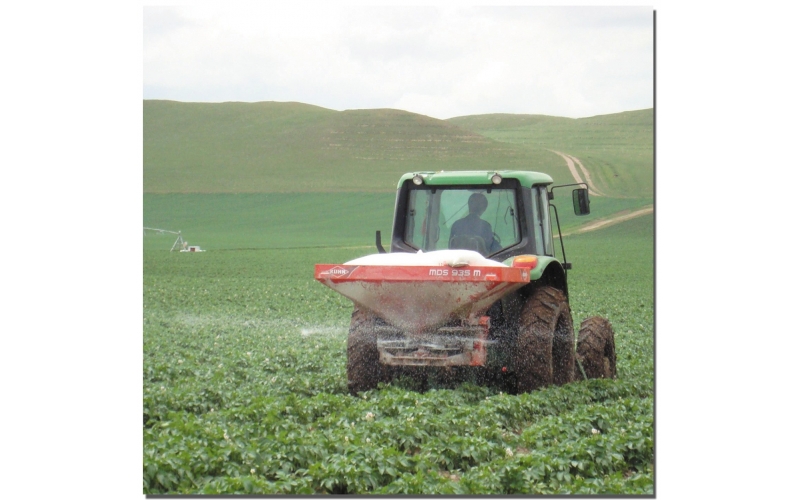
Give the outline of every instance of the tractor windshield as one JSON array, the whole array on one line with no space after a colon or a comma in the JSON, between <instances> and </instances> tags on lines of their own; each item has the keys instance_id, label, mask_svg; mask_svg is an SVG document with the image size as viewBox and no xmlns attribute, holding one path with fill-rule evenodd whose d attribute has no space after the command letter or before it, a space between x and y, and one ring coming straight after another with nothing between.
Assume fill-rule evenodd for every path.
<instances>
[{"instance_id":1,"label":"tractor windshield","mask_svg":"<svg viewBox=\"0 0 800 500\"><path fill-rule=\"evenodd\" d=\"M516 213L517 202L514 189L482 188L423 188L409 190L409 195L404 238L405 242L413 247L427 251L446 249L462 249L475 250L485 256L492 254L520 242L520 233Z\"/></svg>"}]
</instances>

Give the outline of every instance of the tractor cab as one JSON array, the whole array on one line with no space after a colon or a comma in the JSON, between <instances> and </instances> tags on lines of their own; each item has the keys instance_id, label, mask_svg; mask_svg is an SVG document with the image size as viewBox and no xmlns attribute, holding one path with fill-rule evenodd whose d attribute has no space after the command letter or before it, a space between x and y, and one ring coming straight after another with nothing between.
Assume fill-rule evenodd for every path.
<instances>
[{"instance_id":1,"label":"tractor cab","mask_svg":"<svg viewBox=\"0 0 800 500\"><path fill-rule=\"evenodd\" d=\"M518 255L555 256L550 216L548 187L554 182L550 176L542 173L516 171L484 172L426 172L405 174L399 181L391 243L391 252L409 252L460 249L474 250L486 257L501 262ZM579 198L588 214L588 198L580 196L577 189L575 196Z\"/></svg>"}]
</instances>

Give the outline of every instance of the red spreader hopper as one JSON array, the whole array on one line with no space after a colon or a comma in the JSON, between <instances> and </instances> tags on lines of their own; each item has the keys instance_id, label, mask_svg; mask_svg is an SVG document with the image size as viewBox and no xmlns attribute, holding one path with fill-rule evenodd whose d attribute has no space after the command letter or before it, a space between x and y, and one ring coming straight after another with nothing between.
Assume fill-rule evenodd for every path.
<instances>
[{"instance_id":1,"label":"red spreader hopper","mask_svg":"<svg viewBox=\"0 0 800 500\"><path fill-rule=\"evenodd\" d=\"M357 306L367 309L391 325L406 332L414 334L430 331L449 321L458 320L476 322L492 304L503 296L529 283L528 270L523 268L466 265L461 267L412 265L354 265L316 264L315 269L315 279L352 300Z\"/></svg>"}]
</instances>

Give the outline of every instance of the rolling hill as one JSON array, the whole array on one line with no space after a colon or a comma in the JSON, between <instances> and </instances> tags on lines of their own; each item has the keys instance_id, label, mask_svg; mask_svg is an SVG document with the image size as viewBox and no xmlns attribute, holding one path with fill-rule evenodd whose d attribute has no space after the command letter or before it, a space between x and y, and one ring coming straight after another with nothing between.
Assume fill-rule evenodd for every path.
<instances>
[{"instance_id":1,"label":"rolling hill","mask_svg":"<svg viewBox=\"0 0 800 500\"><path fill-rule=\"evenodd\" d=\"M548 151L496 140L445 121L403 111L387 109L334 111L301 103L189 103L144 100L144 188L146 193L242 193L275 192L392 192L401 173L422 170L483 169L538 169L548 172L558 181L569 182L571 178L562 159Z\"/></svg>"},{"instance_id":2,"label":"rolling hill","mask_svg":"<svg viewBox=\"0 0 800 500\"><path fill-rule=\"evenodd\" d=\"M216 248L275 248L291 246L371 245L376 228L390 232L396 182L401 174L410 171L454 169L518 169L546 171L559 185L576 182L558 151L580 159L600 191L609 196L593 196L591 216L579 218L565 216L561 222L563 230L571 231L581 225L653 204L653 110L645 110L579 119L534 115L480 115L441 120L399 110L384 109L336 111L301 103L189 103L145 100L143 104L144 124L144 226L181 230L191 242ZM146 237L145 248L170 248L170 237ZM554 201L561 214L571 213L570 196L559 193Z\"/></svg>"},{"instance_id":3,"label":"rolling hill","mask_svg":"<svg viewBox=\"0 0 800 500\"><path fill-rule=\"evenodd\" d=\"M466 116L449 119L447 122L498 141L518 145L535 150L548 149L557 150L579 158L590 172L594 181L603 192L616 197L653 197L654 158L653 139L654 121L653 108L577 119L537 115L494 114Z\"/></svg>"}]
</instances>

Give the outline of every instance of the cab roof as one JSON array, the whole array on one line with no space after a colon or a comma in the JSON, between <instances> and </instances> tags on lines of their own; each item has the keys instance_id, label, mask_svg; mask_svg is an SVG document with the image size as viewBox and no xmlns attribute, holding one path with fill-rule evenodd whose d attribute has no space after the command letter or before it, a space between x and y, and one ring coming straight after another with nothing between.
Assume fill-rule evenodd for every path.
<instances>
[{"instance_id":1,"label":"cab roof","mask_svg":"<svg viewBox=\"0 0 800 500\"><path fill-rule=\"evenodd\" d=\"M404 174L400 179L398 185L398 190L405 181L411 179L418 174L422 177L425 185L439 186L446 185L492 185L491 179L494 174L498 174L504 178L510 178L517 179L524 187L531 187L535 185L548 185L553 183L553 179L548 175L543 173L528 171L506 170L499 170L497 171L450 171L428 172L413 172Z\"/></svg>"}]
</instances>

